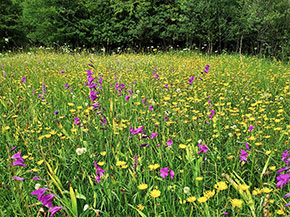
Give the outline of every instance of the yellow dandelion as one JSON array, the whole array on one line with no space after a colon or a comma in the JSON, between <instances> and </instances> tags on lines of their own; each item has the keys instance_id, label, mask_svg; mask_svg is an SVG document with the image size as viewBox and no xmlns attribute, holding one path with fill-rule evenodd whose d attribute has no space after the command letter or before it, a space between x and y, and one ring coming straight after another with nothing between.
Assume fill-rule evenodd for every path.
<instances>
[{"instance_id":1,"label":"yellow dandelion","mask_svg":"<svg viewBox=\"0 0 290 217\"><path fill-rule=\"evenodd\" d=\"M148 185L146 184L142 184L138 185L138 187L139 190L144 190L148 188Z\"/></svg>"},{"instance_id":2,"label":"yellow dandelion","mask_svg":"<svg viewBox=\"0 0 290 217\"><path fill-rule=\"evenodd\" d=\"M183 144L180 144L179 147L181 149L185 149L187 146Z\"/></svg>"},{"instance_id":3,"label":"yellow dandelion","mask_svg":"<svg viewBox=\"0 0 290 217\"><path fill-rule=\"evenodd\" d=\"M215 194L215 190L210 191L212 190L210 190L205 192L204 193L204 197L206 197L208 199L212 198Z\"/></svg>"},{"instance_id":4,"label":"yellow dandelion","mask_svg":"<svg viewBox=\"0 0 290 217\"><path fill-rule=\"evenodd\" d=\"M137 208L142 211L145 207L141 204L139 204L138 203Z\"/></svg>"},{"instance_id":5,"label":"yellow dandelion","mask_svg":"<svg viewBox=\"0 0 290 217\"><path fill-rule=\"evenodd\" d=\"M245 191L249 189L251 187L245 184L241 184L243 185L239 185L239 189L243 191Z\"/></svg>"},{"instance_id":6,"label":"yellow dandelion","mask_svg":"<svg viewBox=\"0 0 290 217\"><path fill-rule=\"evenodd\" d=\"M100 153L100 155L105 156L106 154L106 152L104 151Z\"/></svg>"},{"instance_id":7,"label":"yellow dandelion","mask_svg":"<svg viewBox=\"0 0 290 217\"><path fill-rule=\"evenodd\" d=\"M267 187L263 188L262 187L261 191L268 194L269 193L273 191L273 189L270 189Z\"/></svg>"},{"instance_id":8,"label":"yellow dandelion","mask_svg":"<svg viewBox=\"0 0 290 217\"><path fill-rule=\"evenodd\" d=\"M203 177L196 177L197 182L198 181L202 181L203 179Z\"/></svg>"},{"instance_id":9,"label":"yellow dandelion","mask_svg":"<svg viewBox=\"0 0 290 217\"><path fill-rule=\"evenodd\" d=\"M158 169L160 166L159 164L155 164L153 165L149 165L149 169L152 170L150 171Z\"/></svg>"},{"instance_id":10,"label":"yellow dandelion","mask_svg":"<svg viewBox=\"0 0 290 217\"><path fill-rule=\"evenodd\" d=\"M205 196L198 198L198 202L200 203L204 203L208 200L207 197L203 197Z\"/></svg>"},{"instance_id":11,"label":"yellow dandelion","mask_svg":"<svg viewBox=\"0 0 290 217\"><path fill-rule=\"evenodd\" d=\"M126 165L126 162L124 161L117 161L116 164L116 166L122 166Z\"/></svg>"},{"instance_id":12,"label":"yellow dandelion","mask_svg":"<svg viewBox=\"0 0 290 217\"><path fill-rule=\"evenodd\" d=\"M192 203L196 201L196 197L194 196L190 197L186 199L189 203Z\"/></svg>"},{"instance_id":13,"label":"yellow dandelion","mask_svg":"<svg viewBox=\"0 0 290 217\"><path fill-rule=\"evenodd\" d=\"M228 187L228 185L223 181L221 181L217 183L213 186L219 191L226 190Z\"/></svg>"},{"instance_id":14,"label":"yellow dandelion","mask_svg":"<svg viewBox=\"0 0 290 217\"><path fill-rule=\"evenodd\" d=\"M243 203L243 201L239 199L232 199L231 202L232 206L235 207L241 208Z\"/></svg>"},{"instance_id":15,"label":"yellow dandelion","mask_svg":"<svg viewBox=\"0 0 290 217\"><path fill-rule=\"evenodd\" d=\"M160 197L161 193L159 190L155 189L150 192L150 196L154 198Z\"/></svg>"}]
</instances>

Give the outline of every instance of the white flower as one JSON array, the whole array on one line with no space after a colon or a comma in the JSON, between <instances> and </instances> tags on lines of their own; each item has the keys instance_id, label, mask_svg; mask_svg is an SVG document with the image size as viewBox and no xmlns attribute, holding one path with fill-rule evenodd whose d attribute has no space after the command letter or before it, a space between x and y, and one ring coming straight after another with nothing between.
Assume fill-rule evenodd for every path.
<instances>
[{"instance_id":1,"label":"white flower","mask_svg":"<svg viewBox=\"0 0 290 217\"><path fill-rule=\"evenodd\" d=\"M38 190L41 186L41 184L37 183L35 185L35 189Z\"/></svg>"},{"instance_id":2,"label":"white flower","mask_svg":"<svg viewBox=\"0 0 290 217\"><path fill-rule=\"evenodd\" d=\"M83 210L84 211L86 211L89 207L89 205L87 204L85 204Z\"/></svg>"},{"instance_id":3,"label":"white flower","mask_svg":"<svg viewBox=\"0 0 290 217\"><path fill-rule=\"evenodd\" d=\"M190 188L188 187L184 187L183 191L184 191L185 194L190 194Z\"/></svg>"},{"instance_id":4,"label":"white flower","mask_svg":"<svg viewBox=\"0 0 290 217\"><path fill-rule=\"evenodd\" d=\"M178 93L182 92L181 91L179 87L176 91Z\"/></svg>"},{"instance_id":5,"label":"white flower","mask_svg":"<svg viewBox=\"0 0 290 217\"><path fill-rule=\"evenodd\" d=\"M9 39L7 38L5 38L5 42L9 42Z\"/></svg>"},{"instance_id":6,"label":"white flower","mask_svg":"<svg viewBox=\"0 0 290 217\"><path fill-rule=\"evenodd\" d=\"M76 151L77 155L81 155L86 152L87 152L87 149L85 148L77 148Z\"/></svg>"},{"instance_id":7,"label":"white flower","mask_svg":"<svg viewBox=\"0 0 290 217\"><path fill-rule=\"evenodd\" d=\"M136 90L136 93L139 94L140 92L140 90Z\"/></svg>"},{"instance_id":8,"label":"white flower","mask_svg":"<svg viewBox=\"0 0 290 217\"><path fill-rule=\"evenodd\" d=\"M201 144L202 142L201 138L199 141L198 139L198 144Z\"/></svg>"}]
</instances>

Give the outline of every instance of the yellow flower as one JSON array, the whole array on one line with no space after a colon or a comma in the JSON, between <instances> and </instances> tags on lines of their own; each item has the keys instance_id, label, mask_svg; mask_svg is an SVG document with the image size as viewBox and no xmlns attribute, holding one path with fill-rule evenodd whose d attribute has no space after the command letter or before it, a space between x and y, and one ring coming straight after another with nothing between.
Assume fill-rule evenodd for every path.
<instances>
[{"instance_id":1,"label":"yellow flower","mask_svg":"<svg viewBox=\"0 0 290 217\"><path fill-rule=\"evenodd\" d=\"M145 207L141 204L139 204L137 205L138 209L142 211L144 208Z\"/></svg>"},{"instance_id":2,"label":"yellow flower","mask_svg":"<svg viewBox=\"0 0 290 217\"><path fill-rule=\"evenodd\" d=\"M233 159L233 157L235 156L231 155L226 158L229 160Z\"/></svg>"},{"instance_id":3,"label":"yellow flower","mask_svg":"<svg viewBox=\"0 0 290 217\"><path fill-rule=\"evenodd\" d=\"M203 197L205 196L198 198L198 202L200 203L204 203L208 200L207 197Z\"/></svg>"},{"instance_id":4,"label":"yellow flower","mask_svg":"<svg viewBox=\"0 0 290 217\"><path fill-rule=\"evenodd\" d=\"M148 185L146 184L142 184L138 185L138 187L139 190L144 190L148 188Z\"/></svg>"},{"instance_id":5,"label":"yellow flower","mask_svg":"<svg viewBox=\"0 0 290 217\"><path fill-rule=\"evenodd\" d=\"M187 146L183 144L180 144L179 147L181 149L185 149Z\"/></svg>"},{"instance_id":6,"label":"yellow flower","mask_svg":"<svg viewBox=\"0 0 290 217\"><path fill-rule=\"evenodd\" d=\"M266 188L262 188L261 191L265 193L269 193L273 191L273 189L269 189L267 186Z\"/></svg>"},{"instance_id":7,"label":"yellow flower","mask_svg":"<svg viewBox=\"0 0 290 217\"><path fill-rule=\"evenodd\" d=\"M262 193L262 190L261 190L257 188L254 189L256 190L253 190L252 194L254 195L258 195Z\"/></svg>"},{"instance_id":8,"label":"yellow flower","mask_svg":"<svg viewBox=\"0 0 290 217\"><path fill-rule=\"evenodd\" d=\"M281 208L281 209L275 212L279 215L284 215L285 217L286 214L284 210L284 209Z\"/></svg>"},{"instance_id":9,"label":"yellow flower","mask_svg":"<svg viewBox=\"0 0 290 217\"><path fill-rule=\"evenodd\" d=\"M151 191L150 194L151 197L156 198L160 196L161 194L161 192L159 190L155 189Z\"/></svg>"},{"instance_id":10,"label":"yellow flower","mask_svg":"<svg viewBox=\"0 0 290 217\"><path fill-rule=\"evenodd\" d=\"M269 167L270 170L275 171L276 170L276 166L273 166Z\"/></svg>"},{"instance_id":11,"label":"yellow flower","mask_svg":"<svg viewBox=\"0 0 290 217\"><path fill-rule=\"evenodd\" d=\"M235 207L241 208L243 203L243 201L239 199L232 199L231 202L232 206Z\"/></svg>"},{"instance_id":12,"label":"yellow flower","mask_svg":"<svg viewBox=\"0 0 290 217\"><path fill-rule=\"evenodd\" d=\"M152 170L150 171L158 169L160 166L159 164L155 164L153 165L149 165L149 169Z\"/></svg>"},{"instance_id":13,"label":"yellow flower","mask_svg":"<svg viewBox=\"0 0 290 217\"><path fill-rule=\"evenodd\" d=\"M124 161L117 161L116 164L116 166L122 166L126 165L126 162Z\"/></svg>"},{"instance_id":14,"label":"yellow flower","mask_svg":"<svg viewBox=\"0 0 290 217\"><path fill-rule=\"evenodd\" d=\"M198 181L202 181L203 179L203 177L196 177L197 182Z\"/></svg>"},{"instance_id":15,"label":"yellow flower","mask_svg":"<svg viewBox=\"0 0 290 217\"><path fill-rule=\"evenodd\" d=\"M204 196L208 199L212 198L215 194L215 190L209 191L211 190L204 192Z\"/></svg>"},{"instance_id":16,"label":"yellow flower","mask_svg":"<svg viewBox=\"0 0 290 217\"><path fill-rule=\"evenodd\" d=\"M100 162L96 163L100 166L102 166L106 163L102 161L103 162Z\"/></svg>"},{"instance_id":17,"label":"yellow flower","mask_svg":"<svg viewBox=\"0 0 290 217\"><path fill-rule=\"evenodd\" d=\"M223 181L221 181L217 183L213 186L219 191L226 190L228 187L228 185Z\"/></svg>"},{"instance_id":18,"label":"yellow flower","mask_svg":"<svg viewBox=\"0 0 290 217\"><path fill-rule=\"evenodd\" d=\"M106 152L104 151L100 153L100 155L105 156L106 154Z\"/></svg>"},{"instance_id":19,"label":"yellow flower","mask_svg":"<svg viewBox=\"0 0 290 217\"><path fill-rule=\"evenodd\" d=\"M239 185L239 189L243 191L245 191L249 189L251 187L245 184L241 184L243 185Z\"/></svg>"},{"instance_id":20,"label":"yellow flower","mask_svg":"<svg viewBox=\"0 0 290 217\"><path fill-rule=\"evenodd\" d=\"M196 197L194 196L187 198L187 201L191 203L196 201Z\"/></svg>"}]
</instances>

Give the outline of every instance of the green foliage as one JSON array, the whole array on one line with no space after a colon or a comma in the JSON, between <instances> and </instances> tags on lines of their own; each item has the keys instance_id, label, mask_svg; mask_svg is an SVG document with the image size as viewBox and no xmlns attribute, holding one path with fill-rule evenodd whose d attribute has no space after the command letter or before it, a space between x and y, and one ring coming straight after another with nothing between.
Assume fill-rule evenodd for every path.
<instances>
[{"instance_id":1,"label":"green foliage","mask_svg":"<svg viewBox=\"0 0 290 217\"><path fill-rule=\"evenodd\" d=\"M73 47L83 47L100 49L104 48L109 51L118 47L123 48L132 48L136 50L145 49L149 46L159 46L165 49L176 47L198 48L209 53L226 51L264 55L286 59L290 54L289 42L290 36L290 0L275 0L271 1L253 0L170 0L166 1L156 0L80 0L65 1L47 0L26 0L21 4L13 4L10 0L6 0L2 3L1 19L2 23L0 41L3 48L4 38L25 33L32 43L38 45L52 46L56 47L66 45ZM27 28L19 28L19 15L22 10L21 24Z\"/></svg>"}]
</instances>

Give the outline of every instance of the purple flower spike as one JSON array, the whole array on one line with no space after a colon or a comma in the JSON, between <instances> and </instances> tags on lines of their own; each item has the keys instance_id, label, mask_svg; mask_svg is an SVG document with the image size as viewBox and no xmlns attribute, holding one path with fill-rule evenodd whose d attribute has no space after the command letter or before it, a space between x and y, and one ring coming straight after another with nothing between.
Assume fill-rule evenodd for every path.
<instances>
[{"instance_id":1,"label":"purple flower spike","mask_svg":"<svg viewBox=\"0 0 290 217\"><path fill-rule=\"evenodd\" d=\"M171 147L173 143L171 139L170 138L167 142L166 140L167 145L165 146L164 147L164 148L169 147Z\"/></svg>"},{"instance_id":2,"label":"purple flower spike","mask_svg":"<svg viewBox=\"0 0 290 217\"><path fill-rule=\"evenodd\" d=\"M247 160L248 154L245 150L241 149L241 153L240 157L239 157L241 161L247 162Z\"/></svg>"},{"instance_id":3,"label":"purple flower spike","mask_svg":"<svg viewBox=\"0 0 290 217\"><path fill-rule=\"evenodd\" d=\"M14 147L9 151L12 151L16 149L18 147L16 146Z\"/></svg>"},{"instance_id":4,"label":"purple flower spike","mask_svg":"<svg viewBox=\"0 0 290 217\"><path fill-rule=\"evenodd\" d=\"M21 79L21 83L27 82L26 81L26 77L24 77Z\"/></svg>"},{"instance_id":5,"label":"purple flower spike","mask_svg":"<svg viewBox=\"0 0 290 217\"><path fill-rule=\"evenodd\" d=\"M170 176L172 180L173 179L175 175L175 173L172 169L170 172Z\"/></svg>"},{"instance_id":6,"label":"purple flower spike","mask_svg":"<svg viewBox=\"0 0 290 217\"><path fill-rule=\"evenodd\" d=\"M249 132L251 132L255 127L250 125L249 128Z\"/></svg>"},{"instance_id":7,"label":"purple flower spike","mask_svg":"<svg viewBox=\"0 0 290 217\"><path fill-rule=\"evenodd\" d=\"M159 133L152 133L150 138L153 140L158 134Z\"/></svg>"}]
</instances>

